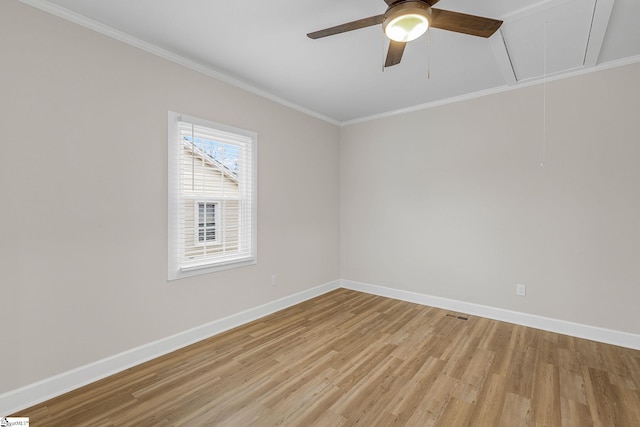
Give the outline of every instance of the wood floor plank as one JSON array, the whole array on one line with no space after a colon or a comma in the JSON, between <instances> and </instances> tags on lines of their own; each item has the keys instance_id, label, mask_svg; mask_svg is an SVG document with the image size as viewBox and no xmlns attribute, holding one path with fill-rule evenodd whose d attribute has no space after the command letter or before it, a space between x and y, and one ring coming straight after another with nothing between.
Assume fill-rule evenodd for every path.
<instances>
[{"instance_id":1,"label":"wood floor plank","mask_svg":"<svg viewBox=\"0 0 640 427\"><path fill-rule=\"evenodd\" d=\"M390 394L391 386L394 382L398 368L402 365L402 360L395 358L390 354L380 362L377 369L370 371L369 375L355 387L349 390L344 394L340 405L334 405L337 411L348 420L348 424L371 425L371 420L376 418L379 408L385 406L385 402L390 401Z\"/></svg>"},{"instance_id":2,"label":"wood floor plank","mask_svg":"<svg viewBox=\"0 0 640 427\"><path fill-rule=\"evenodd\" d=\"M465 401L459 400L454 397L449 402L442 415L438 420L438 425L447 426L468 426L470 422L474 407L473 404Z\"/></svg>"},{"instance_id":3,"label":"wood floor plank","mask_svg":"<svg viewBox=\"0 0 640 427\"><path fill-rule=\"evenodd\" d=\"M621 414L616 411L618 402L613 399L616 397L611 394L612 389L608 386L610 385L606 372L598 369L587 366L583 366L583 377L585 381L585 388L590 411L595 424L598 425L620 425L619 421Z\"/></svg>"},{"instance_id":4,"label":"wood floor plank","mask_svg":"<svg viewBox=\"0 0 640 427\"><path fill-rule=\"evenodd\" d=\"M640 390L640 352L636 352L639 354L634 354L634 352L624 351L621 348L621 352L623 352L623 358L626 366L628 367L629 375L628 379L634 383L636 390Z\"/></svg>"},{"instance_id":5,"label":"wood floor plank","mask_svg":"<svg viewBox=\"0 0 640 427\"><path fill-rule=\"evenodd\" d=\"M542 362L537 364L534 374L535 377L533 403L533 419L536 425L550 426L561 425L561 410L559 374L557 367L551 364Z\"/></svg>"},{"instance_id":6,"label":"wood floor plank","mask_svg":"<svg viewBox=\"0 0 640 427\"><path fill-rule=\"evenodd\" d=\"M508 392L524 397L529 398L533 397L534 378L537 356L537 352L535 348L531 347L526 347L522 349L515 347L509 364L509 368L507 373L508 383Z\"/></svg>"},{"instance_id":7,"label":"wood floor plank","mask_svg":"<svg viewBox=\"0 0 640 427\"><path fill-rule=\"evenodd\" d=\"M439 358L429 357L425 362L403 388L402 393L398 393L394 399L390 414L398 417L399 419L395 421L396 425L404 425L417 409L421 401L428 391L436 381L446 363Z\"/></svg>"},{"instance_id":8,"label":"wood floor plank","mask_svg":"<svg viewBox=\"0 0 640 427\"><path fill-rule=\"evenodd\" d=\"M512 393L507 393L504 403L500 419L500 423L498 425L501 427L515 427L513 426L525 427L532 426L531 415L531 399Z\"/></svg>"},{"instance_id":9,"label":"wood floor plank","mask_svg":"<svg viewBox=\"0 0 640 427\"><path fill-rule=\"evenodd\" d=\"M561 398L561 425L566 426L571 426L590 427L594 426L593 420L590 413L588 406L565 398Z\"/></svg>"},{"instance_id":10,"label":"wood floor plank","mask_svg":"<svg viewBox=\"0 0 640 427\"><path fill-rule=\"evenodd\" d=\"M504 376L497 374L492 374L488 380L485 388L475 403L474 412L470 425L474 427L496 426L499 425L506 396L506 380Z\"/></svg>"},{"instance_id":11,"label":"wood floor plank","mask_svg":"<svg viewBox=\"0 0 640 427\"><path fill-rule=\"evenodd\" d=\"M587 406L587 400L583 376L579 373L562 368L559 368L559 374L560 396L562 397Z\"/></svg>"},{"instance_id":12,"label":"wood floor plank","mask_svg":"<svg viewBox=\"0 0 640 427\"><path fill-rule=\"evenodd\" d=\"M15 414L30 417L31 426L277 426L401 426L494 427L547 426L574 427L593 426L640 427L640 351L633 350L348 290L339 289L158 358Z\"/></svg>"}]
</instances>

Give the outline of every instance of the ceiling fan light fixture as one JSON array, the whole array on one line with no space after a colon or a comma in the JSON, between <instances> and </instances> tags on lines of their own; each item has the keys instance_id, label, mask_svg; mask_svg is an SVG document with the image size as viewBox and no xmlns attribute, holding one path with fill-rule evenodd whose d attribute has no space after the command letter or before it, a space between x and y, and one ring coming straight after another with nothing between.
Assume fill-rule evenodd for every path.
<instances>
[{"instance_id":1,"label":"ceiling fan light fixture","mask_svg":"<svg viewBox=\"0 0 640 427\"><path fill-rule=\"evenodd\" d=\"M388 9L384 16L383 25L383 31L389 39L399 42L408 42L416 39L425 33L429 26L429 21L431 14L431 10L429 5L420 1L408 1L399 4Z\"/></svg>"}]
</instances>

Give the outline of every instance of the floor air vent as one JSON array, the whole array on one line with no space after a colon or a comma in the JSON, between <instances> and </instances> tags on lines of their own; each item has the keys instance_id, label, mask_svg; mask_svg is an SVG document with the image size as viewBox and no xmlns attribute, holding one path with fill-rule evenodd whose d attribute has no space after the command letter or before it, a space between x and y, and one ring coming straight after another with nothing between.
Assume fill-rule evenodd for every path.
<instances>
[{"instance_id":1,"label":"floor air vent","mask_svg":"<svg viewBox=\"0 0 640 427\"><path fill-rule=\"evenodd\" d=\"M454 314L446 314L446 317L455 318L461 320L467 321L468 319L468 317L456 315Z\"/></svg>"}]
</instances>

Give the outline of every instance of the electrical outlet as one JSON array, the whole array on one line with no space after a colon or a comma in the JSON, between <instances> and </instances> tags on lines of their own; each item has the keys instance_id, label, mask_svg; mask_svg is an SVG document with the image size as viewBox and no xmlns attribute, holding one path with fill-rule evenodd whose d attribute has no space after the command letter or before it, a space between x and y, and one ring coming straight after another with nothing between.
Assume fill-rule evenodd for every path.
<instances>
[{"instance_id":1,"label":"electrical outlet","mask_svg":"<svg viewBox=\"0 0 640 427\"><path fill-rule=\"evenodd\" d=\"M276 286L276 276L274 273L271 277L271 284L272 286Z\"/></svg>"},{"instance_id":2,"label":"electrical outlet","mask_svg":"<svg viewBox=\"0 0 640 427\"><path fill-rule=\"evenodd\" d=\"M522 284L517 284L516 287L516 294L519 296L526 296L526 285Z\"/></svg>"}]
</instances>

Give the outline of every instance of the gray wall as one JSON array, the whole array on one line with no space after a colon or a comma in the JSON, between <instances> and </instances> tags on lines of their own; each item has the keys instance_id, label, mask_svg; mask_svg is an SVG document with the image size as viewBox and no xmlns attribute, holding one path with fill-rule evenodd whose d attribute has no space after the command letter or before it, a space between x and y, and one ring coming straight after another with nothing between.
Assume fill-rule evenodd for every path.
<instances>
[{"instance_id":1,"label":"gray wall","mask_svg":"<svg viewBox=\"0 0 640 427\"><path fill-rule=\"evenodd\" d=\"M1 393L277 299L339 278L339 128L203 75L12 0L0 1L0 128L3 134L0 146L0 262L1 340L0 389ZM167 110L177 111L259 133L258 265L175 281L167 282ZM271 287L271 274L277 274L277 286Z\"/></svg>"},{"instance_id":2,"label":"gray wall","mask_svg":"<svg viewBox=\"0 0 640 427\"><path fill-rule=\"evenodd\" d=\"M467 101L343 127L341 141L341 278L633 333L640 333L640 85L640 63L547 83L546 132L546 168L539 167L544 140L543 84ZM516 282L528 285L525 299L515 295Z\"/></svg>"}]
</instances>

